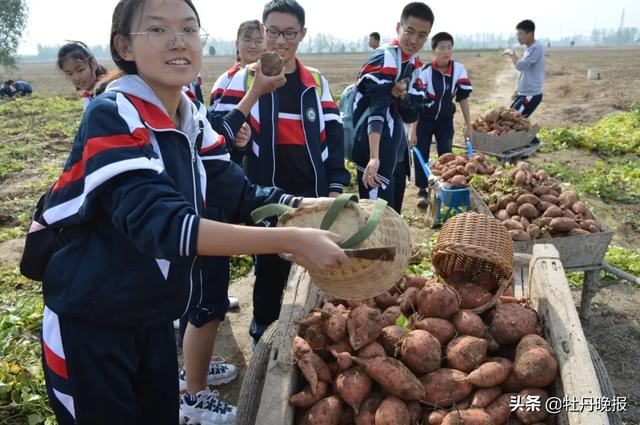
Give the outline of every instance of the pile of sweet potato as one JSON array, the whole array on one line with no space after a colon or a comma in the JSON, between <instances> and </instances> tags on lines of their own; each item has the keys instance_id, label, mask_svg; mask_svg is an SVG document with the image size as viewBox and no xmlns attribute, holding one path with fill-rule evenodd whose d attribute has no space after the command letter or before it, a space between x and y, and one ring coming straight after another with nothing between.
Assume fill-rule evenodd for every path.
<instances>
[{"instance_id":1,"label":"pile of sweet potato","mask_svg":"<svg viewBox=\"0 0 640 425\"><path fill-rule=\"evenodd\" d=\"M486 112L486 113L472 121L472 128L476 131L490 135L501 135L513 131L528 131L531 127L531 122L518 111L505 107L500 107Z\"/></svg>"},{"instance_id":2,"label":"pile of sweet potato","mask_svg":"<svg viewBox=\"0 0 640 425\"><path fill-rule=\"evenodd\" d=\"M542 169L534 172L529 164L525 162L519 162L511 171L499 170L485 181L482 190L484 199L492 213L508 230L514 241L525 241L537 239L550 239L555 237L585 235L600 232L601 228L584 202L580 201L576 191L566 189ZM499 186L504 184L505 180L515 188L511 193L504 193Z\"/></svg>"},{"instance_id":3,"label":"pile of sweet potato","mask_svg":"<svg viewBox=\"0 0 640 425\"><path fill-rule=\"evenodd\" d=\"M480 153L473 154L470 158L467 154L461 155L456 155L452 153L448 153L440 156L431 166L431 170L434 175L439 177L444 182L449 183L451 187L457 188L467 186L470 178L473 174L490 175L496 171L496 167L488 162L484 154Z\"/></svg>"},{"instance_id":4,"label":"pile of sweet potato","mask_svg":"<svg viewBox=\"0 0 640 425\"><path fill-rule=\"evenodd\" d=\"M301 321L301 335L294 340L294 357L304 379L299 392L290 397L289 402L296 407L296 424L313 425L368 425L539 424L555 424L555 418L544 410L548 386L556 379L558 365L552 349L542 337L536 312L514 297L504 297L491 309L479 316L468 309L483 303L484 292L495 291L497 284L486 278L478 285L482 291L474 291L461 274L448 280L452 285L427 280L419 276L409 276L390 290L372 299L357 301L327 299L322 308L314 310ZM512 397L518 396L525 402L528 396L540 397L542 408L539 412L511 411Z\"/></svg>"}]
</instances>

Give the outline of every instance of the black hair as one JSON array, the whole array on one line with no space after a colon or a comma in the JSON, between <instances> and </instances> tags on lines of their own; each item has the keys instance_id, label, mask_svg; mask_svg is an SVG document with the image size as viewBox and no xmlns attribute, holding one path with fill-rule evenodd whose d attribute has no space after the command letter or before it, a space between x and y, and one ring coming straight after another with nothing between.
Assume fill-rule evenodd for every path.
<instances>
[{"instance_id":1,"label":"black hair","mask_svg":"<svg viewBox=\"0 0 640 425\"><path fill-rule=\"evenodd\" d=\"M12 80L10 79L6 81L5 84L5 85L10 86L15 84L15 80Z\"/></svg>"},{"instance_id":2,"label":"black hair","mask_svg":"<svg viewBox=\"0 0 640 425\"><path fill-rule=\"evenodd\" d=\"M424 3L418 2L413 2L406 5L403 10L401 16L401 22L406 22L410 17L414 17L421 20L427 21L433 24L434 20L434 15L430 7Z\"/></svg>"},{"instance_id":3,"label":"black hair","mask_svg":"<svg viewBox=\"0 0 640 425\"><path fill-rule=\"evenodd\" d=\"M452 45L454 44L454 39L452 35L446 32L439 32L432 37L431 44L432 49L436 49L436 48L438 44L439 43L443 41L451 41Z\"/></svg>"},{"instance_id":4,"label":"black hair","mask_svg":"<svg viewBox=\"0 0 640 425\"><path fill-rule=\"evenodd\" d=\"M250 32L261 32L261 23L257 20L249 20L241 23L237 31L237 35L236 42L239 42L240 38ZM236 60L240 63L240 57L238 48L236 51Z\"/></svg>"},{"instance_id":5,"label":"black hair","mask_svg":"<svg viewBox=\"0 0 640 425\"><path fill-rule=\"evenodd\" d=\"M529 33L535 33L535 23L531 20L526 19L522 21L517 24L516 29L517 30L522 30Z\"/></svg>"},{"instance_id":6,"label":"black hair","mask_svg":"<svg viewBox=\"0 0 640 425\"><path fill-rule=\"evenodd\" d=\"M263 23L266 22L268 15L274 12L278 12L291 14L295 16L298 20L302 28L306 27L305 26L305 12L301 5L295 0L271 0L264 7L262 19Z\"/></svg>"},{"instance_id":7,"label":"black hair","mask_svg":"<svg viewBox=\"0 0 640 425\"><path fill-rule=\"evenodd\" d=\"M116 36L119 35L126 37L130 36L132 21L135 12L143 7L145 0L120 0L116 6L113 13L110 40L110 50L113 61L120 70L126 74L137 74L137 69L135 62L124 60L119 54L116 47L115 40ZM200 27L200 18L192 0L183 0L195 13L198 25Z\"/></svg>"},{"instance_id":8,"label":"black hair","mask_svg":"<svg viewBox=\"0 0 640 425\"><path fill-rule=\"evenodd\" d=\"M94 56L91 52L86 44L80 41L73 41L69 41L69 42L61 47L58 51L57 58L57 63L58 69L62 71L63 63L68 59L73 59L82 61L88 64L91 60L95 60ZM98 79L107 73L107 71L105 67L98 64L95 73L95 77Z\"/></svg>"},{"instance_id":9,"label":"black hair","mask_svg":"<svg viewBox=\"0 0 640 425\"><path fill-rule=\"evenodd\" d=\"M369 37L373 37L375 39L379 42L381 37L379 33L377 32L371 32L373 33L369 34Z\"/></svg>"}]
</instances>

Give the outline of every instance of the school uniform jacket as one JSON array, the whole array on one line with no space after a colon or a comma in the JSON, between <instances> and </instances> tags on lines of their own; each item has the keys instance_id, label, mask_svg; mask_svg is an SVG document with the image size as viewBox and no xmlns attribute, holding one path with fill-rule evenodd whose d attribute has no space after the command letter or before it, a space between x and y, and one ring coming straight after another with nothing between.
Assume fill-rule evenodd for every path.
<instances>
[{"instance_id":1,"label":"school uniform jacket","mask_svg":"<svg viewBox=\"0 0 640 425\"><path fill-rule=\"evenodd\" d=\"M320 77L321 91L310 72L300 61L296 60L303 88L300 98L300 116L303 132L301 136L304 140L314 172L314 187L309 190L317 196L326 196L331 192L341 193L350 180L350 176L344 165L344 144L342 124L337 105L332 98L328 82L324 76ZM262 185L275 186L276 174L276 149L278 129L279 106L278 93L274 92L261 97L251 110L249 121L252 131L252 137L248 151L248 175L252 182ZM212 106L210 118L215 129L220 115L225 114L236 106L244 96L247 90L246 83L248 69L240 69L232 76L227 88L222 91L218 103ZM323 94L320 98L319 91Z\"/></svg>"},{"instance_id":2,"label":"school uniform jacket","mask_svg":"<svg viewBox=\"0 0 640 425\"><path fill-rule=\"evenodd\" d=\"M206 107L183 94L180 103L181 128L177 130L153 92L138 76L131 75L120 78L109 85L106 92L91 102L84 116L63 172L54 186L43 215L48 225L56 227L83 225L87 231L52 256L46 271L43 283L45 305L59 315L108 324L141 324L175 319L185 312L190 299L202 285L199 259L195 253L200 219L206 206L220 209L230 221L249 221L249 214L256 207L273 202L288 203L293 198L274 188L264 188L250 184L238 166L230 162L225 146L225 137L214 133L206 118ZM245 117L239 112L229 117L229 125L237 130Z\"/></svg>"},{"instance_id":3,"label":"school uniform jacket","mask_svg":"<svg viewBox=\"0 0 640 425\"><path fill-rule=\"evenodd\" d=\"M454 101L459 102L469 97L472 91L472 86L465 68L461 63L454 61L450 61L447 70L444 74L439 71L434 61L432 61L417 71L418 77L425 87L425 102L421 118L428 119L448 119L452 118L456 110Z\"/></svg>"},{"instance_id":4,"label":"school uniform jacket","mask_svg":"<svg viewBox=\"0 0 640 425\"><path fill-rule=\"evenodd\" d=\"M379 153L380 165L378 177L384 190L389 183L399 155L406 155L406 150L399 144L407 142L403 123L416 121L422 103L424 86L419 80L413 82L407 96L401 101L394 99L390 93L397 81L407 78L411 80L414 70L422 65L414 55L409 56L402 53L398 41L394 40L389 44L376 49L370 56L357 77L357 91L354 101L353 123L357 123L364 113L367 117L364 123L358 131L354 140L353 157L357 167L363 172L369 161L369 133L381 133ZM397 61L399 54L401 66L398 70Z\"/></svg>"}]
</instances>

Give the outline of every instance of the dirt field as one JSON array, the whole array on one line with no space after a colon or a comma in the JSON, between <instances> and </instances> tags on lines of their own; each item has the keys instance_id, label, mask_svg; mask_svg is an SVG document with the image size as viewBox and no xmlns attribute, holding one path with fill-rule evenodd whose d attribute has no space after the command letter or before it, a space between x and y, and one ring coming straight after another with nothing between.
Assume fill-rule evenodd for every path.
<instances>
[{"instance_id":1,"label":"dirt field","mask_svg":"<svg viewBox=\"0 0 640 425\"><path fill-rule=\"evenodd\" d=\"M591 123L612 112L628 110L640 97L640 73L631 70L640 70L640 48L612 48L570 49L550 49L547 56L547 77L542 104L533 116L533 121L547 127L570 126L580 123ZM594 315L584 326L587 336L603 357L618 395L628 397L628 411L622 415L629 424L640 424L640 376L637 365L637 353L640 346L640 293L637 287L617 284L600 291L594 300ZM472 117L482 113L491 105L508 105L515 85L516 74L510 62L497 52L460 52L456 58L467 66L474 89L471 99ZM252 314L251 310L252 276L248 276L231 285L229 293L241 298L240 310L230 312L220 331L215 352L241 367L241 377L233 383L219 388L222 398L234 404L237 400L244 369L251 357L251 345L247 330ZM24 215L30 213L31 204L17 201L36 185L42 185L42 168L28 168L10 174L0 181L0 229L13 227L25 220ZM334 95L338 95L353 79L367 55L363 54L315 55L303 57L303 62L322 71L330 82ZM636 249L640 248L640 233L619 217L619 213L640 214L639 202L627 205L604 202L597 198L589 198L593 207L617 233L614 241L621 246ZM37 64L23 67L17 76L33 83L35 92L42 96L60 96L73 99L77 95L52 64ZM24 142L47 148L46 164L49 168L46 175L50 177L64 162L71 138L66 132L57 132L41 140L33 136L24 138ZM403 214L412 227L414 242L426 241L432 231L426 226L424 213L415 207L416 188L408 184ZM562 162L570 167L585 167L597 159L595 155L582 151L572 150L532 156L531 161L542 164L548 161ZM218 57L206 59L204 74L204 93L208 92L215 78L231 65L231 57ZM17 263L22 247L22 238L5 238L0 244L0 267ZM589 68L599 69L603 80L591 81L585 77ZM459 115L456 120L456 142L462 142L462 121ZM28 162L35 164L43 162L40 158L29 158ZM579 302L579 290L575 299Z\"/></svg>"}]
</instances>

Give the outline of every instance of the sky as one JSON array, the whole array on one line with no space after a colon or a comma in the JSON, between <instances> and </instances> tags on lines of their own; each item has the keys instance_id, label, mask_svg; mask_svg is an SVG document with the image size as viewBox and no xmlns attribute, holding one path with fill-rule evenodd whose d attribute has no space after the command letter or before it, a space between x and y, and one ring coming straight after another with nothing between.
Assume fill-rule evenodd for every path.
<instances>
[{"instance_id":1,"label":"sky","mask_svg":"<svg viewBox=\"0 0 640 425\"><path fill-rule=\"evenodd\" d=\"M522 7L528 3L505 0L472 1L468 0L429 0L425 2L434 10L435 22L432 32L446 31L453 34L494 33L513 33L515 25L523 19L533 19L536 24L536 36L553 39L578 34L590 34L593 28L615 28L619 26L623 8L625 26L640 27L640 0L541 0L531 1L528 8ZM27 0L29 8L29 20L18 53L26 55L37 53L36 44L63 44L65 39L80 40L90 45L108 44L112 11L118 0ZM320 32L351 40L360 39L373 31L379 31L385 39L394 35L396 22L407 0L299 0L306 11L306 26L310 35ZM215 38L234 39L238 24L245 20L260 19L265 0L194 0L202 21L202 26Z\"/></svg>"}]
</instances>

